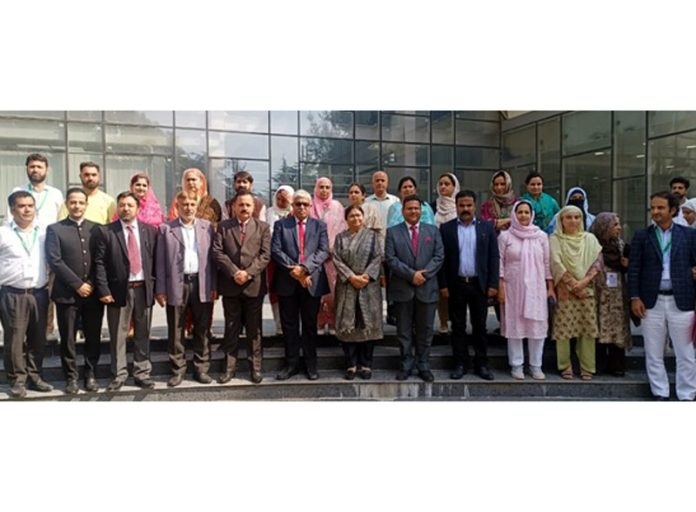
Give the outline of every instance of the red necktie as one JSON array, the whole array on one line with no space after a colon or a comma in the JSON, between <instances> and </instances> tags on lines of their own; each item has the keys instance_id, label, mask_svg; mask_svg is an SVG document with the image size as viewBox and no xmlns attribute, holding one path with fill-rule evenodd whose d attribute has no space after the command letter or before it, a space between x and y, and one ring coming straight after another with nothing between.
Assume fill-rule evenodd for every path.
<instances>
[{"instance_id":1,"label":"red necktie","mask_svg":"<svg viewBox=\"0 0 696 512\"><path fill-rule=\"evenodd\" d=\"M302 263L304 262L304 240L305 234L304 221L300 221L299 224L299 262Z\"/></svg>"},{"instance_id":2,"label":"red necktie","mask_svg":"<svg viewBox=\"0 0 696 512\"><path fill-rule=\"evenodd\" d=\"M129 232L128 243L128 256L130 267L130 273L134 275L140 273L142 269L141 259L136 240L133 227L132 225L128 225L127 228Z\"/></svg>"},{"instance_id":3,"label":"red necktie","mask_svg":"<svg viewBox=\"0 0 696 512\"><path fill-rule=\"evenodd\" d=\"M417 257L418 245L418 234L416 225L412 225L410 229L411 229L412 233L411 240L413 252Z\"/></svg>"}]
</instances>

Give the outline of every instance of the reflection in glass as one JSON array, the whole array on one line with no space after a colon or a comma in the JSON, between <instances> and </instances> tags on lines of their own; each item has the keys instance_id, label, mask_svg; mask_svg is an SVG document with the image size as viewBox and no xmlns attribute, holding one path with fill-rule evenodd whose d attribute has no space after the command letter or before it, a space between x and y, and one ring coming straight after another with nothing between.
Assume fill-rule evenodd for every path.
<instances>
[{"instance_id":1,"label":"reflection in glass","mask_svg":"<svg viewBox=\"0 0 696 512\"><path fill-rule=\"evenodd\" d=\"M426 117L407 116L388 114L382 114L382 137L385 141L408 142L418 142L425 143L429 142L430 134L430 119Z\"/></svg>"},{"instance_id":2,"label":"reflection in glass","mask_svg":"<svg viewBox=\"0 0 696 512\"><path fill-rule=\"evenodd\" d=\"M359 164L369 164L378 165L379 161L379 142L359 141L355 141L356 161Z\"/></svg>"},{"instance_id":3,"label":"reflection in glass","mask_svg":"<svg viewBox=\"0 0 696 512\"><path fill-rule=\"evenodd\" d=\"M0 149L12 150L16 149L22 151L29 155L32 151L43 150L65 150L65 123L57 121L47 121L12 119L0 119Z\"/></svg>"},{"instance_id":4,"label":"reflection in glass","mask_svg":"<svg viewBox=\"0 0 696 512\"><path fill-rule=\"evenodd\" d=\"M206 111L175 111L175 122L177 127L198 128L206 128Z\"/></svg>"},{"instance_id":5,"label":"reflection in glass","mask_svg":"<svg viewBox=\"0 0 696 512\"><path fill-rule=\"evenodd\" d=\"M297 111L271 111L271 132L275 134L279 134L298 135L298 115Z\"/></svg>"},{"instance_id":6,"label":"reflection in glass","mask_svg":"<svg viewBox=\"0 0 696 512\"><path fill-rule=\"evenodd\" d=\"M523 128L509 131L502 134L501 166L507 169L530 164L536 162L536 129L534 125Z\"/></svg>"},{"instance_id":7,"label":"reflection in glass","mask_svg":"<svg viewBox=\"0 0 696 512\"><path fill-rule=\"evenodd\" d=\"M645 150L645 112L639 111L614 112L614 144L615 176L618 177L638 175L644 175L646 159Z\"/></svg>"},{"instance_id":8,"label":"reflection in glass","mask_svg":"<svg viewBox=\"0 0 696 512\"><path fill-rule=\"evenodd\" d=\"M375 140L379 139L379 111L355 111L355 137L357 138Z\"/></svg>"},{"instance_id":9,"label":"reflection in glass","mask_svg":"<svg viewBox=\"0 0 696 512\"><path fill-rule=\"evenodd\" d=\"M171 155L173 151L173 131L168 129L149 127L140 127L120 126L106 125L106 151L112 153L158 154L167 155Z\"/></svg>"},{"instance_id":10,"label":"reflection in glass","mask_svg":"<svg viewBox=\"0 0 696 512\"><path fill-rule=\"evenodd\" d=\"M668 134L674 132L688 130L696 128L696 111L650 111L648 114L649 132L649 136L652 137Z\"/></svg>"},{"instance_id":11,"label":"reflection in glass","mask_svg":"<svg viewBox=\"0 0 696 512\"><path fill-rule=\"evenodd\" d=\"M205 131L176 129L176 153L175 170L176 174L173 180L180 182L182 174L184 170L192 167L200 169L205 172L206 170L206 140Z\"/></svg>"},{"instance_id":12,"label":"reflection in glass","mask_svg":"<svg viewBox=\"0 0 696 512\"><path fill-rule=\"evenodd\" d=\"M479 120L500 121L500 116L499 111L456 111L456 118L475 120Z\"/></svg>"},{"instance_id":13,"label":"reflection in glass","mask_svg":"<svg viewBox=\"0 0 696 512\"><path fill-rule=\"evenodd\" d=\"M268 159L268 135L263 135L241 134L209 131L209 153L211 157L227 157Z\"/></svg>"},{"instance_id":14,"label":"reflection in glass","mask_svg":"<svg viewBox=\"0 0 696 512\"><path fill-rule=\"evenodd\" d=\"M298 144L298 137L291 137L271 136L271 167L274 173L278 171L297 173L299 169Z\"/></svg>"},{"instance_id":15,"label":"reflection in glass","mask_svg":"<svg viewBox=\"0 0 696 512\"><path fill-rule=\"evenodd\" d=\"M696 131L665 137L650 141L648 155L649 159L648 166L650 193L669 189L669 182L673 177L680 176L687 177L691 182L696 184ZM691 189L696 188L692 184Z\"/></svg>"},{"instance_id":16,"label":"reflection in glass","mask_svg":"<svg viewBox=\"0 0 696 512\"><path fill-rule=\"evenodd\" d=\"M343 204L347 204L346 198L349 185L354 181L353 166L327 164L303 163L301 166L301 184L302 188L313 194L315 183L319 177L327 177L332 180L334 199L341 201Z\"/></svg>"},{"instance_id":17,"label":"reflection in glass","mask_svg":"<svg viewBox=\"0 0 696 512\"><path fill-rule=\"evenodd\" d=\"M268 111L209 111L209 128L217 130L227 130L247 132L259 132L268 133Z\"/></svg>"},{"instance_id":18,"label":"reflection in glass","mask_svg":"<svg viewBox=\"0 0 696 512\"><path fill-rule=\"evenodd\" d=\"M353 142L349 141L330 139L311 138L303 137L301 140L301 161L308 162L318 162L342 164L351 164L353 161Z\"/></svg>"},{"instance_id":19,"label":"reflection in glass","mask_svg":"<svg viewBox=\"0 0 696 512\"><path fill-rule=\"evenodd\" d=\"M267 204L269 199L269 163L266 161L253 161L228 158L226 159L210 159L210 171L208 175L210 185L213 195L217 198L221 205L228 199L235 195L233 178L235 174L241 171L245 171L250 173L254 179L252 190L256 196L260 198Z\"/></svg>"},{"instance_id":20,"label":"reflection in glass","mask_svg":"<svg viewBox=\"0 0 696 512\"><path fill-rule=\"evenodd\" d=\"M433 111L431 114L432 138L432 143L453 144L454 140L454 120L451 111Z\"/></svg>"},{"instance_id":21,"label":"reflection in glass","mask_svg":"<svg viewBox=\"0 0 696 512\"><path fill-rule=\"evenodd\" d=\"M575 186L583 188L587 193L587 198L590 212L594 214L604 211L611 211L612 205L611 156L611 150L604 150L566 158L563 162L565 179L564 184L564 192ZM565 203L565 197L563 203L561 205Z\"/></svg>"},{"instance_id":22,"label":"reflection in glass","mask_svg":"<svg viewBox=\"0 0 696 512\"><path fill-rule=\"evenodd\" d=\"M611 111L582 111L563 115L563 155L569 155L592 150L605 148L611 145Z\"/></svg>"},{"instance_id":23,"label":"reflection in glass","mask_svg":"<svg viewBox=\"0 0 696 512\"><path fill-rule=\"evenodd\" d=\"M300 111L300 122L301 134L310 136L323 137L352 138L353 134L353 113L346 111Z\"/></svg>"},{"instance_id":24,"label":"reflection in glass","mask_svg":"<svg viewBox=\"0 0 696 512\"><path fill-rule=\"evenodd\" d=\"M425 145L404 144L390 143L382 143L382 164L385 166L427 166L430 164L429 153L429 146Z\"/></svg>"},{"instance_id":25,"label":"reflection in glass","mask_svg":"<svg viewBox=\"0 0 696 512\"><path fill-rule=\"evenodd\" d=\"M560 137L560 118L559 117L539 123L538 126L538 145L539 159L537 169L544 177L544 188L551 188L555 187L560 188L561 174Z\"/></svg>"},{"instance_id":26,"label":"reflection in glass","mask_svg":"<svg viewBox=\"0 0 696 512\"><path fill-rule=\"evenodd\" d=\"M68 123L68 138L70 151L88 152L99 153L103 152L103 141L102 124L72 123Z\"/></svg>"},{"instance_id":27,"label":"reflection in glass","mask_svg":"<svg viewBox=\"0 0 696 512\"><path fill-rule=\"evenodd\" d=\"M616 210L620 217L623 229L623 239L629 243L636 231L645 227L648 220L648 204L645 192L645 177L614 181L615 192L615 203L617 206Z\"/></svg>"},{"instance_id":28,"label":"reflection in glass","mask_svg":"<svg viewBox=\"0 0 696 512\"><path fill-rule=\"evenodd\" d=\"M461 168L476 168L499 169L499 150L494 148L456 147L456 167Z\"/></svg>"},{"instance_id":29,"label":"reflection in glass","mask_svg":"<svg viewBox=\"0 0 696 512\"><path fill-rule=\"evenodd\" d=\"M454 148L451 146L431 146L431 157L432 161L431 166L433 177L433 187L437 187L437 180L440 175L446 172L452 172L454 169Z\"/></svg>"},{"instance_id":30,"label":"reflection in glass","mask_svg":"<svg viewBox=\"0 0 696 512\"><path fill-rule=\"evenodd\" d=\"M105 121L112 123L134 124L137 125L173 126L173 111L104 111Z\"/></svg>"},{"instance_id":31,"label":"reflection in glass","mask_svg":"<svg viewBox=\"0 0 696 512\"><path fill-rule=\"evenodd\" d=\"M121 192L129 189L131 176L137 172L144 172L148 174L152 188L163 210L163 214L166 216L168 208L176 192L176 187L181 183L174 183L173 176L173 157L143 155L137 156L106 155L106 169L103 170L102 175L106 192L115 197Z\"/></svg>"},{"instance_id":32,"label":"reflection in glass","mask_svg":"<svg viewBox=\"0 0 696 512\"><path fill-rule=\"evenodd\" d=\"M69 121L78 121L101 122L102 120L102 111L67 111L67 117Z\"/></svg>"},{"instance_id":33,"label":"reflection in glass","mask_svg":"<svg viewBox=\"0 0 696 512\"><path fill-rule=\"evenodd\" d=\"M499 123L461 120L457 118L456 125L456 145L483 146L495 147L499 146Z\"/></svg>"}]
</instances>

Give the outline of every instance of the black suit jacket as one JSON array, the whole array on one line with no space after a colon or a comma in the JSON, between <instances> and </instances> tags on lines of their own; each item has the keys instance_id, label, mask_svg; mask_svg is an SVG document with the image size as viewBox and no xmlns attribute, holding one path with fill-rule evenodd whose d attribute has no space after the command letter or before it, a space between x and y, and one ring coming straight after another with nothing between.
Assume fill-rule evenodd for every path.
<instances>
[{"instance_id":1,"label":"black suit jacket","mask_svg":"<svg viewBox=\"0 0 696 512\"><path fill-rule=\"evenodd\" d=\"M125 307L130 271L126 241L120 219L105 226L100 226L96 239L94 259L96 292L98 298L110 295L114 298L114 306ZM154 262L156 251L157 229L149 224L138 222L141 258L145 284L146 303L150 307L154 302L155 267Z\"/></svg>"},{"instance_id":2,"label":"black suit jacket","mask_svg":"<svg viewBox=\"0 0 696 512\"><path fill-rule=\"evenodd\" d=\"M92 259L96 237L99 225L87 220L83 221L80 227L72 220L67 218L63 220L48 226L46 232L46 256L48 264L55 275L55 279L51 296L54 302L61 304L74 304L79 297L76 290L86 283L94 284L94 276Z\"/></svg>"},{"instance_id":3,"label":"black suit jacket","mask_svg":"<svg viewBox=\"0 0 696 512\"><path fill-rule=\"evenodd\" d=\"M492 223L476 219L476 259L475 266L479 284L482 292L486 294L488 288L498 289L499 273L499 253L496 234ZM459 260L458 217L441 225L440 230L444 246L445 262L438 276L440 288L450 288L456 285L459 274Z\"/></svg>"}]
</instances>

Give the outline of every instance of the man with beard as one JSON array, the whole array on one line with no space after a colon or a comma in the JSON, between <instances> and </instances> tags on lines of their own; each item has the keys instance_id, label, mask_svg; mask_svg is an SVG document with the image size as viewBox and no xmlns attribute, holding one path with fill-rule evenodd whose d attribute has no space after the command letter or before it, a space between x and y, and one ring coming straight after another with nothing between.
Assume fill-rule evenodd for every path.
<instances>
[{"instance_id":1,"label":"man with beard","mask_svg":"<svg viewBox=\"0 0 696 512\"><path fill-rule=\"evenodd\" d=\"M114 218L114 214L116 210L116 203L113 197L100 190L100 168L98 164L92 161L88 161L80 163L80 178L83 190L87 196L87 206L84 215L85 219L98 224L104 225L110 222ZM64 204L61 208L59 216L61 220L67 218L69 214L68 210Z\"/></svg>"},{"instance_id":2,"label":"man with beard","mask_svg":"<svg viewBox=\"0 0 696 512\"><path fill-rule=\"evenodd\" d=\"M50 224L55 223L59 217L58 215L64 201L62 192L56 188L46 184L48 169L49 164L47 158L43 155L35 153L28 156L25 163L27 176L29 180L28 184L21 186L15 187L12 192L21 190L25 190L31 193L35 200L36 222L45 228ZM6 216L10 219L11 215Z\"/></svg>"},{"instance_id":3,"label":"man with beard","mask_svg":"<svg viewBox=\"0 0 696 512\"><path fill-rule=\"evenodd\" d=\"M677 198L679 205L678 204L677 214L673 221L674 223L686 226L688 226L688 222L684 218L681 206L682 207L688 198L688 191L690 184L689 180L686 177L678 176L670 180L670 185L671 193Z\"/></svg>"},{"instance_id":4,"label":"man with beard","mask_svg":"<svg viewBox=\"0 0 696 512\"><path fill-rule=\"evenodd\" d=\"M241 192L248 192L253 194L252 190L253 186L253 177L248 171L239 171L234 176L235 197L230 199L225 202L225 207L223 211L223 219L231 218L235 218L234 205L234 200L237 194ZM264 203L260 198L253 196L254 202L254 209L253 218L265 222L266 220L266 207Z\"/></svg>"}]
</instances>

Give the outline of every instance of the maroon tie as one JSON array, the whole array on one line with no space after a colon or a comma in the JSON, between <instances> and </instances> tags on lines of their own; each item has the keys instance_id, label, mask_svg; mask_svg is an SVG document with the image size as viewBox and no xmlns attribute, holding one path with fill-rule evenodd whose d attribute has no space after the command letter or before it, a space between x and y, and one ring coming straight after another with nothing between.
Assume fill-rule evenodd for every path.
<instances>
[{"instance_id":1,"label":"maroon tie","mask_svg":"<svg viewBox=\"0 0 696 512\"><path fill-rule=\"evenodd\" d=\"M245 238L245 228L246 224L245 223L241 223L240 226L240 237L241 243L243 243Z\"/></svg>"},{"instance_id":2,"label":"maroon tie","mask_svg":"<svg viewBox=\"0 0 696 512\"><path fill-rule=\"evenodd\" d=\"M302 263L304 262L304 240L305 234L304 221L300 221L299 224L299 262Z\"/></svg>"},{"instance_id":3,"label":"maroon tie","mask_svg":"<svg viewBox=\"0 0 696 512\"><path fill-rule=\"evenodd\" d=\"M414 255L418 256L417 255L418 247L418 234L416 225L412 225L410 229L411 229L412 233L411 238L412 247Z\"/></svg>"},{"instance_id":4,"label":"maroon tie","mask_svg":"<svg viewBox=\"0 0 696 512\"><path fill-rule=\"evenodd\" d=\"M128 256L130 267L130 273L134 275L140 273L142 269L141 259L136 240L133 227L132 225L128 225L127 228L129 232L128 245Z\"/></svg>"}]
</instances>

